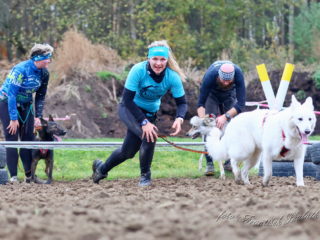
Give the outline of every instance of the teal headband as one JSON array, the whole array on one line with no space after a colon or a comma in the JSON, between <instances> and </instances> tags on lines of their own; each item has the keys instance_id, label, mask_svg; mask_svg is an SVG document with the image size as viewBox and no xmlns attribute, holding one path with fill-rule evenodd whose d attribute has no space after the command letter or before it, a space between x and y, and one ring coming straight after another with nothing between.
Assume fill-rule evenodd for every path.
<instances>
[{"instance_id":1,"label":"teal headband","mask_svg":"<svg viewBox=\"0 0 320 240\"><path fill-rule=\"evenodd\" d=\"M149 58L156 57L154 56L159 56L163 57L167 59L169 58L169 48L168 48L164 46L157 46L149 48L148 57Z\"/></svg>"},{"instance_id":2,"label":"teal headband","mask_svg":"<svg viewBox=\"0 0 320 240\"><path fill-rule=\"evenodd\" d=\"M49 53L46 55L36 55L30 58L34 61L40 61L44 60L49 59L53 56L51 55L53 54Z\"/></svg>"}]
</instances>

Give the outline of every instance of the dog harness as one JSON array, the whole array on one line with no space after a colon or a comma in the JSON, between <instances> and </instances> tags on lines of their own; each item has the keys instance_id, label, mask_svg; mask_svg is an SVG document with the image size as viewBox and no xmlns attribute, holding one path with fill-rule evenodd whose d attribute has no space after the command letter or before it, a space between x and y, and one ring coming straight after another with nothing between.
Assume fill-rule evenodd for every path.
<instances>
[{"instance_id":1,"label":"dog harness","mask_svg":"<svg viewBox=\"0 0 320 240\"><path fill-rule=\"evenodd\" d=\"M43 157L43 158L47 156L48 150L49 149L39 149L40 151L41 157Z\"/></svg>"},{"instance_id":2,"label":"dog harness","mask_svg":"<svg viewBox=\"0 0 320 240\"><path fill-rule=\"evenodd\" d=\"M280 156L282 157L286 157L284 156L291 150L289 149L288 149L284 146L283 146L280 152ZM282 131L282 137L283 143L285 140L285 134L283 130Z\"/></svg>"}]
</instances>

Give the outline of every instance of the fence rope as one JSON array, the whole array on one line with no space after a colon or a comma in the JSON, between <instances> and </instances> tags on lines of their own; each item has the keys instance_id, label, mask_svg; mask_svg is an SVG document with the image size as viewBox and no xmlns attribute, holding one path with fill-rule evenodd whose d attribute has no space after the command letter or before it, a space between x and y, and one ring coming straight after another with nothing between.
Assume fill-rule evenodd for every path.
<instances>
[{"instance_id":1,"label":"fence rope","mask_svg":"<svg viewBox=\"0 0 320 240\"><path fill-rule=\"evenodd\" d=\"M111 151L121 146L124 142L55 142L33 141L0 141L0 146L3 146L7 148L16 148L39 149L59 149L76 150L107 151ZM164 142L157 142L155 151L182 151L177 149L168 143ZM175 145L182 146L192 146L197 149L203 150L204 146L204 142L174 142Z\"/></svg>"}]
</instances>

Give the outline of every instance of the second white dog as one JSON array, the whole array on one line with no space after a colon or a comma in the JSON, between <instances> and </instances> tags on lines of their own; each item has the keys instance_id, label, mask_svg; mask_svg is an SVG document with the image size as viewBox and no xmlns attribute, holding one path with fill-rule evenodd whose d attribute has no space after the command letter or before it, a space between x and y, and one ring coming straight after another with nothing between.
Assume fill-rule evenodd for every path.
<instances>
[{"instance_id":1,"label":"second white dog","mask_svg":"<svg viewBox=\"0 0 320 240\"><path fill-rule=\"evenodd\" d=\"M304 186L303 175L303 165L306 148L304 144L309 136L315 128L316 120L312 98L308 97L304 104L300 104L293 95L292 102L289 108L279 112L275 112L268 110L257 110L241 113L229 123L221 139L221 131L216 127L212 129L207 139L206 146L209 154L214 160L221 161L230 158L235 180L238 184L242 181L246 184L250 184L249 179L249 171L257 162L261 154L264 170L263 185L267 187L272 175L272 160L281 159L286 159L293 160L296 176L296 182L297 186ZM240 173L239 165L242 161L244 165Z\"/></svg>"}]
</instances>

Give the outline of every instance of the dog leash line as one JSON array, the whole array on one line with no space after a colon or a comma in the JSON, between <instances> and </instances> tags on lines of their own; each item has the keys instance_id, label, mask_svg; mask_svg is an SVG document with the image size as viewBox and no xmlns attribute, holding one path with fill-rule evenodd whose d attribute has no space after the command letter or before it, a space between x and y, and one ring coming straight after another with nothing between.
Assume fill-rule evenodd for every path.
<instances>
[{"instance_id":1,"label":"dog leash line","mask_svg":"<svg viewBox=\"0 0 320 240\"><path fill-rule=\"evenodd\" d=\"M159 136L159 137L169 144L181 150L192 152L202 154L208 154L208 152L195 150L193 149L186 148L178 146L174 143L168 140L166 136L160 135Z\"/></svg>"}]
</instances>

